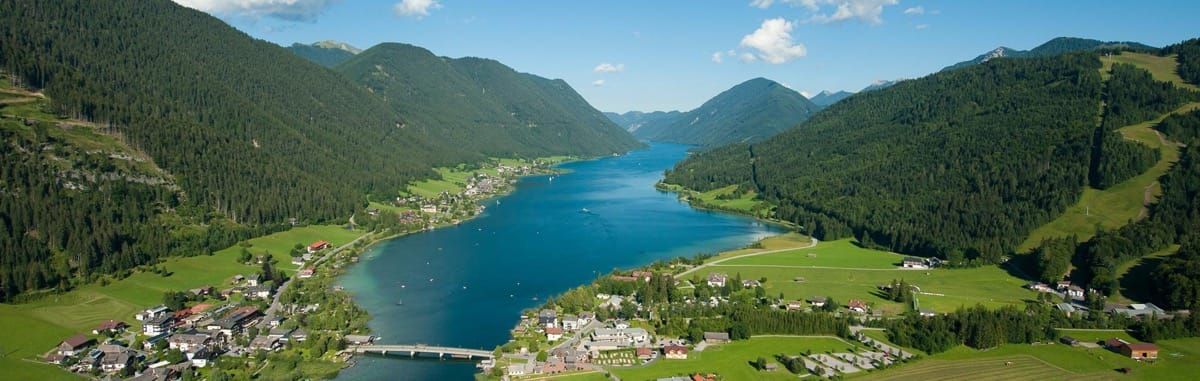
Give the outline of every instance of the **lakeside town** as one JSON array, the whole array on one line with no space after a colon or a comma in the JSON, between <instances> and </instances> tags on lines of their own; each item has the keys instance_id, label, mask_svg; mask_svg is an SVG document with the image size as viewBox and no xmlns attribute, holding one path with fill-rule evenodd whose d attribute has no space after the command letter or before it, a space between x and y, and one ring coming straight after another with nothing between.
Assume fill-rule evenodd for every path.
<instances>
[{"instance_id":1,"label":"lakeside town","mask_svg":"<svg viewBox=\"0 0 1200 381\"><path fill-rule=\"evenodd\" d=\"M239 243L237 261L258 271L233 275L223 284L164 292L162 304L145 308L130 316L111 316L90 330L65 337L41 356L41 360L82 376L101 379L147 380L275 378L330 378L353 361L347 346L370 344L377 338L369 334L367 312L357 307L336 279L374 242L400 235L457 224L485 211L482 201L510 192L521 176L559 173L552 166L568 158L525 160L502 159L473 169L460 168L443 172L443 179L414 185L393 200L372 204L342 228L368 232L339 246L317 236L315 241L295 244L289 254L294 271L282 269L280 260L268 252L255 255L249 242ZM162 272L162 276L180 276L152 266L148 271ZM434 181L441 182L427 189L423 187Z\"/></svg>"}]
</instances>

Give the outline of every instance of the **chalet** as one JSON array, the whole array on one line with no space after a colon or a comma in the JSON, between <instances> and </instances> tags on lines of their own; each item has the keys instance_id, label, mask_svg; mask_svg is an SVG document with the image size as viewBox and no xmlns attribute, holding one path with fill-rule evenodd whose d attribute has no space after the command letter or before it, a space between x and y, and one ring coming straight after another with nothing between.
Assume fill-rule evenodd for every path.
<instances>
[{"instance_id":1,"label":"chalet","mask_svg":"<svg viewBox=\"0 0 1200 381\"><path fill-rule=\"evenodd\" d=\"M297 277L301 279L305 279L310 278L314 275L315 271L313 268L309 267L310 268L305 268L301 270L297 273Z\"/></svg>"},{"instance_id":2,"label":"chalet","mask_svg":"<svg viewBox=\"0 0 1200 381\"><path fill-rule=\"evenodd\" d=\"M245 279L247 286L257 286L261 284L264 280L263 274L255 274L251 276L246 278Z\"/></svg>"},{"instance_id":3,"label":"chalet","mask_svg":"<svg viewBox=\"0 0 1200 381\"><path fill-rule=\"evenodd\" d=\"M714 344L727 343L731 341L728 333L724 332L704 332L703 337L705 342L710 344Z\"/></svg>"},{"instance_id":4,"label":"chalet","mask_svg":"<svg viewBox=\"0 0 1200 381\"><path fill-rule=\"evenodd\" d=\"M128 326L125 322L113 320L108 320L101 323L92 330L93 334L114 333L119 333L124 331Z\"/></svg>"},{"instance_id":5,"label":"chalet","mask_svg":"<svg viewBox=\"0 0 1200 381\"><path fill-rule=\"evenodd\" d=\"M1105 348L1115 351L1119 351L1120 347L1129 343L1124 340L1117 338L1110 338L1105 340L1105 345L1104 343Z\"/></svg>"},{"instance_id":6,"label":"chalet","mask_svg":"<svg viewBox=\"0 0 1200 381\"><path fill-rule=\"evenodd\" d=\"M183 352L193 352L203 347L206 347L212 343L212 339L210 335L195 333L197 334L176 334L171 336L167 339L169 348L179 350Z\"/></svg>"},{"instance_id":7,"label":"chalet","mask_svg":"<svg viewBox=\"0 0 1200 381\"><path fill-rule=\"evenodd\" d=\"M665 359L678 359L682 360L687 359L688 353L688 348L684 346L678 345L667 345L663 347L664 355Z\"/></svg>"},{"instance_id":8,"label":"chalet","mask_svg":"<svg viewBox=\"0 0 1200 381\"><path fill-rule=\"evenodd\" d=\"M1077 300L1084 300L1084 290L1080 287L1075 285L1071 285L1067 287L1066 294L1070 297Z\"/></svg>"},{"instance_id":9,"label":"chalet","mask_svg":"<svg viewBox=\"0 0 1200 381\"><path fill-rule=\"evenodd\" d=\"M344 340L347 344L356 345L362 345L371 344L375 339L375 337L370 335L345 335Z\"/></svg>"},{"instance_id":10,"label":"chalet","mask_svg":"<svg viewBox=\"0 0 1200 381\"><path fill-rule=\"evenodd\" d=\"M167 332L169 329L173 321L173 317L170 315L164 315L145 321L143 324L143 333L148 336L156 336Z\"/></svg>"},{"instance_id":11,"label":"chalet","mask_svg":"<svg viewBox=\"0 0 1200 381\"><path fill-rule=\"evenodd\" d=\"M578 330L582 325L579 323L580 319L574 315L568 314L562 317L561 322L562 328L566 330Z\"/></svg>"},{"instance_id":12,"label":"chalet","mask_svg":"<svg viewBox=\"0 0 1200 381\"><path fill-rule=\"evenodd\" d=\"M801 310L805 307L802 301L794 300L796 301L790 301L786 306L786 310L791 311Z\"/></svg>"},{"instance_id":13,"label":"chalet","mask_svg":"<svg viewBox=\"0 0 1200 381\"><path fill-rule=\"evenodd\" d=\"M312 253L328 248L330 245L330 243L324 240L319 240L307 246L307 252Z\"/></svg>"},{"instance_id":14,"label":"chalet","mask_svg":"<svg viewBox=\"0 0 1200 381\"><path fill-rule=\"evenodd\" d=\"M544 309L539 311L538 318L538 324L544 327L554 327L558 325L558 320L556 311L552 309Z\"/></svg>"},{"instance_id":15,"label":"chalet","mask_svg":"<svg viewBox=\"0 0 1200 381\"><path fill-rule=\"evenodd\" d=\"M68 338L60 343L57 348L57 353L64 356L73 356L82 352L83 349L94 343L94 340L81 334L79 334Z\"/></svg>"},{"instance_id":16,"label":"chalet","mask_svg":"<svg viewBox=\"0 0 1200 381\"><path fill-rule=\"evenodd\" d=\"M236 276L235 274L232 278L231 277L232 283L239 283L245 280L245 278L242 274L238 274Z\"/></svg>"},{"instance_id":17,"label":"chalet","mask_svg":"<svg viewBox=\"0 0 1200 381\"><path fill-rule=\"evenodd\" d=\"M153 319L158 317L163 316L171 312L169 308L164 305L160 305L155 307L139 312L135 315L135 319L139 321L145 321Z\"/></svg>"},{"instance_id":18,"label":"chalet","mask_svg":"<svg viewBox=\"0 0 1200 381\"><path fill-rule=\"evenodd\" d=\"M106 372L115 372L120 371L131 365L135 356L134 352L123 346L111 345L101 345L100 350L104 354L100 362L102 370Z\"/></svg>"},{"instance_id":19,"label":"chalet","mask_svg":"<svg viewBox=\"0 0 1200 381\"><path fill-rule=\"evenodd\" d=\"M544 331L546 335L547 340L552 342L561 339L563 335L563 329L556 327L547 327Z\"/></svg>"},{"instance_id":20,"label":"chalet","mask_svg":"<svg viewBox=\"0 0 1200 381\"><path fill-rule=\"evenodd\" d=\"M249 349L253 350L272 351L278 350L281 346L278 338L274 338L269 336L257 336L249 343Z\"/></svg>"},{"instance_id":21,"label":"chalet","mask_svg":"<svg viewBox=\"0 0 1200 381\"><path fill-rule=\"evenodd\" d=\"M712 287L725 287L727 275L722 273L710 273L707 278L707 284Z\"/></svg>"},{"instance_id":22,"label":"chalet","mask_svg":"<svg viewBox=\"0 0 1200 381\"><path fill-rule=\"evenodd\" d=\"M653 358L655 353L652 348L644 347L639 347L635 349L635 354L639 359L644 360L649 360Z\"/></svg>"},{"instance_id":23,"label":"chalet","mask_svg":"<svg viewBox=\"0 0 1200 381\"><path fill-rule=\"evenodd\" d=\"M254 321L257 317L261 316L261 312L255 307L242 307L216 321L210 326L210 330L214 326L227 336L231 336L236 333L241 331L241 329Z\"/></svg>"},{"instance_id":24,"label":"chalet","mask_svg":"<svg viewBox=\"0 0 1200 381\"><path fill-rule=\"evenodd\" d=\"M860 313L868 311L868 307L864 301L856 299L851 299L847 305L848 309L853 312L860 312Z\"/></svg>"},{"instance_id":25,"label":"chalet","mask_svg":"<svg viewBox=\"0 0 1200 381\"><path fill-rule=\"evenodd\" d=\"M43 357L44 362L52 364L61 365L66 356L56 352L52 352Z\"/></svg>"},{"instance_id":26,"label":"chalet","mask_svg":"<svg viewBox=\"0 0 1200 381\"><path fill-rule=\"evenodd\" d=\"M205 347L203 347L194 352L185 352L185 355L194 367L203 368L210 364L208 363L217 357L216 353Z\"/></svg>"},{"instance_id":27,"label":"chalet","mask_svg":"<svg viewBox=\"0 0 1200 381\"><path fill-rule=\"evenodd\" d=\"M807 299L807 302L811 305L815 307L823 307L827 302L827 297L823 296L814 296Z\"/></svg>"},{"instance_id":28,"label":"chalet","mask_svg":"<svg viewBox=\"0 0 1200 381\"><path fill-rule=\"evenodd\" d=\"M930 267L925 259L916 257L905 257L902 261L902 267L912 269L929 269Z\"/></svg>"},{"instance_id":29,"label":"chalet","mask_svg":"<svg viewBox=\"0 0 1200 381\"><path fill-rule=\"evenodd\" d=\"M1147 343L1130 343L1126 342L1119 346L1119 352L1124 355L1136 360L1150 360L1152 361L1157 359L1159 349L1155 344Z\"/></svg>"},{"instance_id":30,"label":"chalet","mask_svg":"<svg viewBox=\"0 0 1200 381\"><path fill-rule=\"evenodd\" d=\"M244 294L246 298L253 299L261 299L263 300L270 299L272 295L272 291L270 286L265 284L259 284L261 285L252 286L245 288Z\"/></svg>"},{"instance_id":31,"label":"chalet","mask_svg":"<svg viewBox=\"0 0 1200 381\"><path fill-rule=\"evenodd\" d=\"M751 280L747 279L742 281L742 287L745 288L754 288L761 287L761 283L757 280Z\"/></svg>"}]
</instances>

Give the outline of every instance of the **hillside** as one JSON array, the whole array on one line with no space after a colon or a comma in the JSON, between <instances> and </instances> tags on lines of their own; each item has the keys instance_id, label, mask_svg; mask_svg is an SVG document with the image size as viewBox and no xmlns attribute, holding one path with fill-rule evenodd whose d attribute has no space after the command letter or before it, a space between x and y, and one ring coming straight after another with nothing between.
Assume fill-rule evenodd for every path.
<instances>
[{"instance_id":1,"label":"hillside","mask_svg":"<svg viewBox=\"0 0 1200 381\"><path fill-rule=\"evenodd\" d=\"M460 148L493 156L599 155L625 151L639 145L632 137L591 106L565 82L518 72L496 61L478 58L449 58L437 56L425 49L407 44L387 43L369 48L334 69L358 83L388 104L403 120L403 130L420 133L436 140L452 142Z\"/></svg>"},{"instance_id":2,"label":"hillside","mask_svg":"<svg viewBox=\"0 0 1200 381\"><path fill-rule=\"evenodd\" d=\"M619 114L610 112L604 112L605 116L621 127L632 133L636 133L637 130L649 126L654 126L664 124L669 124L684 114L679 111L671 111L667 112L661 111L650 112L630 111L623 114Z\"/></svg>"},{"instance_id":3,"label":"hillside","mask_svg":"<svg viewBox=\"0 0 1200 381\"><path fill-rule=\"evenodd\" d=\"M901 252L933 255L979 257L992 262L1015 246L1026 233L1052 218L1074 201L1088 180L1091 149L1103 88L1096 56L1065 56L1048 59L1004 60L902 82L886 89L863 93L829 107L799 128L790 130L758 144L729 146L691 157L669 173L665 181L701 191L737 184L755 191L777 206L777 217L798 223L823 240L854 235L869 246L880 246Z\"/></svg>"},{"instance_id":4,"label":"hillside","mask_svg":"<svg viewBox=\"0 0 1200 381\"><path fill-rule=\"evenodd\" d=\"M1018 50L1001 46L967 61L960 62L943 68L943 71L957 69L983 63L995 58L1022 58L1051 57L1067 53L1114 49L1138 51L1157 51L1158 49L1141 43L1113 41L1108 42L1090 39L1067 37L1058 37L1029 50Z\"/></svg>"},{"instance_id":5,"label":"hillside","mask_svg":"<svg viewBox=\"0 0 1200 381\"><path fill-rule=\"evenodd\" d=\"M768 79L756 78L742 83L717 95L696 109L684 113L669 123L642 126L633 133L640 139L707 146L716 146L740 142L751 142L763 140L808 119L819 107L797 92Z\"/></svg>"},{"instance_id":6,"label":"hillside","mask_svg":"<svg viewBox=\"0 0 1200 381\"><path fill-rule=\"evenodd\" d=\"M334 41L322 41L311 44L305 44L295 43L287 48L295 54L310 61L326 67L333 67L349 59L361 51L361 50L347 44Z\"/></svg>"},{"instance_id":7,"label":"hillside","mask_svg":"<svg viewBox=\"0 0 1200 381\"><path fill-rule=\"evenodd\" d=\"M822 107L827 107L850 96L854 95L854 93L846 91L839 91L835 92L827 91L823 91L809 99L811 101L815 104Z\"/></svg>"}]
</instances>

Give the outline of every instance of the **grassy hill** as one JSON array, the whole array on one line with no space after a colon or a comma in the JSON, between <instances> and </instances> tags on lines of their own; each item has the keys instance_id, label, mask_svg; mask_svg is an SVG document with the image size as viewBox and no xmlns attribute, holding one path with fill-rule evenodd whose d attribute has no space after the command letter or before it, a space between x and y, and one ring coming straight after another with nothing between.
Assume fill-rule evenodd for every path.
<instances>
[{"instance_id":1,"label":"grassy hill","mask_svg":"<svg viewBox=\"0 0 1200 381\"><path fill-rule=\"evenodd\" d=\"M530 157L560 155L592 156L623 152L639 145L632 137L591 106L566 83L516 71L493 60L469 57L454 59L437 56L425 49L407 44L385 43L366 50L336 67L337 71L367 89L385 102L402 117L402 130L415 132L439 141L455 142L457 148L499 157Z\"/></svg>"},{"instance_id":2,"label":"grassy hill","mask_svg":"<svg viewBox=\"0 0 1200 381\"><path fill-rule=\"evenodd\" d=\"M795 91L768 79L754 78L719 94L695 109L682 114L668 123L648 124L633 131L635 137L649 140L708 146L716 146L733 143L761 141L796 125L810 117L819 107Z\"/></svg>"}]
</instances>

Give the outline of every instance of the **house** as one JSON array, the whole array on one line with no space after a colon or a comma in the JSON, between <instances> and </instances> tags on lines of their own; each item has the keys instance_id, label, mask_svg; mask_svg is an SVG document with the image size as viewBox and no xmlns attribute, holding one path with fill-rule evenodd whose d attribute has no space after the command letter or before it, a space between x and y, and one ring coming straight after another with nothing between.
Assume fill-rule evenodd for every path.
<instances>
[{"instance_id":1,"label":"house","mask_svg":"<svg viewBox=\"0 0 1200 381\"><path fill-rule=\"evenodd\" d=\"M173 318L169 315L164 315L145 321L143 324L143 334L150 336L156 336L167 332L171 325Z\"/></svg>"},{"instance_id":2,"label":"house","mask_svg":"<svg viewBox=\"0 0 1200 381\"><path fill-rule=\"evenodd\" d=\"M201 286L203 287L195 288L188 291L197 296L206 296L211 295L215 292L215 288L211 286Z\"/></svg>"},{"instance_id":3,"label":"house","mask_svg":"<svg viewBox=\"0 0 1200 381\"><path fill-rule=\"evenodd\" d=\"M925 308L921 308L917 311L919 312L919 316L924 317L932 317L936 316L936 312L932 310Z\"/></svg>"},{"instance_id":4,"label":"house","mask_svg":"<svg viewBox=\"0 0 1200 381\"><path fill-rule=\"evenodd\" d=\"M252 287L260 285L263 282L264 278L262 274L255 274L251 276L246 278L245 279L247 285Z\"/></svg>"},{"instance_id":5,"label":"house","mask_svg":"<svg viewBox=\"0 0 1200 381\"><path fill-rule=\"evenodd\" d=\"M120 371L131 365L134 358L134 353L126 347L115 345L101 345L100 350L104 354L100 362L102 370L106 372L113 372Z\"/></svg>"},{"instance_id":6,"label":"house","mask_svg":"<svg viewBox=\"0 0 1200 381\"><path fill-rule=\"evenodd\" d=\"M56 352L52 352L43 357L43 361L52 364L61 365L66 356L63 355Z\"/></svg>"},{"instance_id":7,"label":"house","mask_svg":"<svg viewBox=\"0 0 1200 381\"><path fill-rule=\"evenodd\" d=\"M1069 303L1059 303L1055 305L1056 309L1062 312L1069 317L1075 314L1076 312L1083 313L1082 308Z\"/></svg>"},{"instance_id":8,"label":"house","mask_svg":"<svg viewBox=\"0 0 1200 381\"><path fill-rule=\"evenodd\" d=\"M301 279L305 279L310 278L314 275L315 271L314 268L309 267L311 268L305 268L301 270L297 273L297 277Z\"/></svg>"},{"instance_id":9,"label":"house","mask_svg":"<svg viewBox=\"0 0 1200 381\"><path fill-rule=\"evenodd\" d=\"M639 347L635 349L635 354L639 359L644 360L649 360L653 358L655 352L651 348L647 347Z\"/></svg>"},{"instance_id":10,"label":"house","mask_svg":"<svg viewBox=\"0 0 1200 381\"><path fill-rule=\"evenodd\" d=\"M203 347L194 352L185 352L185 355L194 367L203 368L207 366L209 362L216 358L216 354L209 349Z\"/></svg>"},{"instance_id":11,"label":"house","mask_svg":"<svg viewBox=\"0 0 1200 381\"><path fill-rule=\"evenodd\" d=\"M664 355L665 359L687 359L688 353L688 348L684 346L671 344L673 345L667 345L663 347Z\"/></svg>"},{"instance_id":12,"label":"house","mask_svg":"<svg viewBox=\"0 0 1200 381\"><path fill-rule=\"evenodd\" d=\"M777 364L773 363L768 363L764 365L764 370L771 372L776 371L778 368Z\"/></svg>"},{"instance_id":13,"label":"house","mask_svg":"<svg viewBox=\"0 0 1200 381\"><path fill-rule=\"evenodd\" d=\"M1077 300L1084 300L1084 290L1080 287L1075 285L1071 285L1067 287L1066 294L1070 297Z\"/></svg>"},{"instance_id":14,"label":"house","mask_svg":"<svg viewBox=\"0 0 1200 381\"><path fill-rule=\"evenodd\" d=\"M711 344L727 343L730 342L730 337L728 333L722 332L704 332L703 337L705 342Z\"/></svg>"},{"instance_id":15,"label":"house","mask_svg":"<svg viewBox=\"0 0 1200 381\"><path fill-rule=\"evenodd\" d=\"M1154 316L1163 317L1167 316L1166 311L1157 306L1152 303L1139 303L1137 304L1131 304L1125 308L1120 308L1120 307L1113 309L1113 313L1121 314L1129 317L1138 318L1149 316Z\"/></svg>"},{"instance_id":16,"label":"house","mask_svg":"<svg viewBox=\"0 0 1200 381\"><path fill-rule=\"evenodd\" d=\"M619 349L624 348L628 346L628 342L624 340L596 340L596 341L585 342L586 347L593 352L598 352Z\"/></svg>"},{"instance_id":17,"label":"house","mask_svg":"<svg viewBox=\"0 0 1200 381\"><path fill-rule=\"evenodd\" d=\"M568 314L563 316L561 322L562 328L566 330L578 330L582 326L580 323L580 319L573 315Z\"/></svg>"},{"instance_id":18,"label":"house","mask_svg":"<svg viewBox=\"0 0 1200 381\"><path fill-rule=\"evenodd\" d=\"M1124 355L1136 360L1157 360L1159 348L1155 344L1149 343L1130 343L1126 342L1119 346L1119 352Z\"/></svg>"},{"instance_id":19,"label":"house","mask_svg":"<svg viewBox=\"0 0 1200 381\"><path fill-rule=\"evenodd\" d=\"M1105 348L1116 351L1122 346L1129 343L1124 340L1117 338L1110 338L1105 340L1105 345L1104 343Z\"/></svg>"},{"instance_id":20,"label":"house","mask_svg":"<svg viewBox=\"0 0 1200 381\"><path fill-rule=\"evenodd\" d=\"M591 312L581 312L578 316L578 323L580 327L588 324L595 319L595 314Z\"/></svg>"},{"instance_id":21,"label":"house","mask_svg":"<svg viewBox=\"0 0 1200 381\"><path fill-rule=\"evenodd\" d=\"M850 311L855 312L867 312L868 308L865 302L861 300L855 299L851 299L848 303L847 307Z\"/></svg>"},{"instance_id":22,"label":"house","mask_svg":"<svg viewBox=\"0 0 1200 381\"><path fill-rule=\"evenodd\" d=\"M641 280L645 282L649 282L653 276L653 272L647 271L633 271L630 275Z\"/></svg>"},{"instance_id":23,"label":"house","mask_svg":"<svg viewBox=\"0 0 1200 381\"><path fill-rule=\"evenodd\" d=\"M92 334L112 333L119 333L125 330L128 326L125 322L113 320L108 320L103 322L93 329Z\"/></svg>"},{"instance_id":24,"label":"house","mask_svg":"<svg viewBox=\"0 0 1200 381\"><path fill-rule=\"evenodd\" d=\"M1050 292L1054 291L1050 286L1044 283L1038 282L1032 282L1028 284L1027 283L1026 287L1033 291L1040 292Z\"/></svg>"},{"instance_id":25,"label":"house","mask_svg":"<svg viewBox=\"0 0 1200 381\"><path fill-rule=\"evenodd\" d=\"M85 348L94 343L94 340L81 334L78 334L68 338L60 343L57 348L57 353L64 356L73 356L81 352Z\"/></svg>"},{"instance_id":26,"label":"house","mask_svg":"<svg viewBox=\"0 0 1200 381\"><path fill-rule=\"evenodd\" d=\"M280 348L281 346L278 338L274 338L269 336L260 336L256 337L250 342L249 347L252 350L274 351Z\"/></svg>"},{"instance_id":27,"label":"house","mask_svg":"<svg viewBox=\"0 0 1200 381\"><path fill-rule=\"evenodd\" d=\"M624 330L611 328L598 328L592 331L591 339L594 341L619 341L623 342L629 339L625 334Z\"/></svg>"},{"instance_id":28,"label":"house","mask_svg":"<svg viewBox=\"0 0 1200 381\"><path fill-rule=\"evenodd\" d=\"M727 275L722 273L710 273L707 278L707 284L712 287L725 287Z\"/></svg>"},{"instance_id":29,"label":"house","mask_svg":"<svg viewBox=\"0 0 1200 381\"><path fill-rule=\"evenodd\" d=\"M268 336L280 339L285 341L290 338L291 334L296 329L290 328L277 327L269 330L268 332ZM347 336L347 343L349 343L349 336Z\"/></svg>"},{"instance_id":30,"label":"house","mask_svg":"<svg viewBox=\"0 0 1200 381\"><path fill-rule=\"evenodd\" d=\"M742 287L745 288L752 288L761 287L761 283L757 280L751 280L747 279L742 281Z\"/></svg>"},{"instance_id":31,"label":"house","mask_svg":"<svg viewBox=\"0 0 1200 381\"><path fill-rule=\"evenodd\" d=\"M272 291L270 286L263 284L259 284L261 285L247 287L244 292L245 296L250 299L263 299L261 300L271 299Z\"/></svg>"},{"instance_id":32,"label":"house","mask_svg":"<svg viewBox=\"0 0 1200 381\"><path fill-rule=\"evenodd\" d=\"M125 381L167 381L179 378L179 372L175 371L174 369L163 366L157 367L151 367L151 368L134 377L128 379Z\"/></svg>"},{"instance_id":33,"label":"house","mask_svg":"<svg viewBox=\"0 0 1200 381\"><path fill-rule=\"evenodd\" d=\"M534 369L534 365L529 363L523 364L513 364L509 365L506 369L506 374L509 376L522 376L532 374Z\"/></svg>"},{"instance_id":34,"label":"house","mask_svg":"<svg viewBox=\"0 0 1200 381\"><path fill-rule=\"evenodd\" d=\"M1060 291L1064 291L1072 285L1070 281L1058 281L1056 284L1056 289Z\"/></svg>"},{"instance_id":35,"label":"house","mask_svg":"<svg viewBox=\"0 0 1200 381\"><path fill-rule=\"evenodd\" d=\"M814 296L807 299L807 302L814 307L823 307L827 301L827 297L823 296Z\"/></svg>"},{"instance_id":36,"label":"house","mask_svg":"<svg viewBox=\"0 0 1200 381\"><path fill-rule=\"evenodd\" d=\"M433 214L438 212L438 207L435 205L430 205L422 205L420 209L422 213L428 213Z\"/></svg>"},{"instance_id":37,"label":"house","mask_svg":"<svg viewBox=\"0 0 1200 381\"><path fill-rule=\"evenodd\" d=\"M621 308L624 301L624 297L617 295L612 295L607 297L607 300L601 304L601 307L606 308L612 310Z\"/></svg>"},{"instance_id":38,"label":"house","mask_svg":"<svg viewBox=\"0 0 1200 381\"><path fill-rule=\"evenodd\" d=\"M196 334L176 334L171 336L167 339L169 348L179 350L183 352L194 352L200 348L205 347L211 344L212 340L211 336L204 334L194 333Z\"/></svg>"},{"instance_id":39,"label":"house","mask_svg":"<svg viewBox=\"0 0 1200 381\"><path fill-rule=\"evenodd\" d=\"M319 240L307 246L307 252L312 253L328 248L330 245L330 243L324 240Z\"/></svg>"},{"instance_id":40,"label":"house","mask_svg":"<svg viewBox=\"0 0 1200 381\"><path fill-rule=\"evenodd\" d=\"M231 336L235 333L240 332L242 327L249 325L255 319L261 316L261 312L255 307L249 306L239 308L224 317L215 321L208 329L218 329L227 336Z\"/></svg>"},{"instance_id":41,"label":"house","mask_svg":"<svg viewBox=\"0 0 1200 381\"><path fill-rule=\"evenodd\" d=\"M635 343L643 343L648 341L650 337L647 331L642 328L634 328L623 329L625 337L634 342Z\"/></svg>"},{"instance_id":42,"label":"house","mask_svg":"<svg viewBox=\"0 0 1200 381\"><path fill-rule=\"evenodd\" d=\"M795 300L797 301L790 301L786 306L786 310L791 311L801 310L805 307L802 301Z\"/></svg>"},{"instance_id":43,"label":"house","mask_svg":"<svg viewBox=\"0 0 1200 381\"><path fill-rule=\"evenodd\" d=\"M300 256L295 256L297 257L292 257L291 262L294 265L298 266L302 266L306 263L304 257Z\"/></svg>"},{"instance_id":44,"label":"house","mask_svg":"<svg viewBox=\"0 0 1200 381\"><path fill-rule=\"evenodd\" d=\"M622 319L618 319L613 321L612 326L613 328L622 330L624 329L628 329L630 326L628 322L628 321Z\"/></svg>"},{"instance_id":45,"label":"house","mask_svg":"<svg viewBox=\"0 0 1200 381\"><path fill-rule=\"evenodd\" d=\"M169 308L164 305L160 305L155 307L139 312L135 315L135 319L139 321L145 321L153 319L158 317L163 316L171 312Z\"/></svg>"},{"instance_id":46,"label":"house","mask_svg":"<svg viewBox=\"0 0 1200 381\"><path fill-rule=\"evenodd\" d=\"M551 358L542 366L541 373L546 374L554 374L561 373L567 371L567 367L564 361L560 359L556 358Z\"/></svg>"},{"instance_id":47,"label":"house","mask_svg":"<svg viewBox=\"0 0 1200 381\"><path fill-rule=\"evenodd\" d=\"M552 309L544 309L539 311L538 318L538 322L540 326L547 327L553 327L558 325L558 320L556 311Z\"/></svg>"},{"instance_id":48,"label":"house","mask_svg":"<svg viewBox=\"0 0 1200 381\"><path fill-rule=\"evenodd\" d=\"M922 258L914 257L908 256L910 257L905 257L902 261L902 267L910 269L929 269L930 267L926 261Z\"/></svg>"},{"instance_id":49,"label":"house","mask_svg":"<svg viewBox=\"0 0 1200 381\"><path fill-rule=\"evenodd\" d=\"M307 331L303 329L297 329L292 332L290 336L290 340L301 341L306 341L307 337Z\"/></svg>"},{"instance_id":50,"label":"house","mask_svg":"<svg viewBox=\"0 0 1200 381\"><path fill-rule=\"evenodd\" d=\"M563 329L556 327L548 327L544 330L548 341L556 341L562 338L563 334Z\"/></svg>"},{"instance_id":51,"label":"house","mask_svg":"<svg viewBox=\"0 0 1200 381\"><path fill-rule=\"evenodd\" d=\"M639 280L637 277L621 275L612 275L611 278L612 280L622 282L635 282Z\"/></svg>"}]
</instances>

